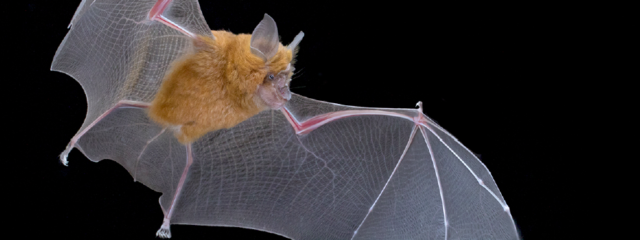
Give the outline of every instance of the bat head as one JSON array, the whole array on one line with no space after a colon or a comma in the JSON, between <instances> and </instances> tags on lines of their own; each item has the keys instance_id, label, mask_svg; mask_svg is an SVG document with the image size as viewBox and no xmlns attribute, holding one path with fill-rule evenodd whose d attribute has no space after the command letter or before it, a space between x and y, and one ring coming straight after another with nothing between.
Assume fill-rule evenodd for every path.
<instances>
[{"instance_id":1,"label":"bat head","mask_svg":"<svg viewBox=\"0 0 640 240\"><path fill-rule=\"evenodd\" d=\"M292 65L294 53L298 44L302 39L305 34L301 31L287 47L282 47L279 41L277 27L275 21L266 13L263 19L254 30L252 34L250 43L251 53L261 58L265 63L267 70L263 82L258 86L257 95L267 108L276 109L280 109L291 97L291 93L289 87L294 68Z\"/></svg>"}]
</instances>

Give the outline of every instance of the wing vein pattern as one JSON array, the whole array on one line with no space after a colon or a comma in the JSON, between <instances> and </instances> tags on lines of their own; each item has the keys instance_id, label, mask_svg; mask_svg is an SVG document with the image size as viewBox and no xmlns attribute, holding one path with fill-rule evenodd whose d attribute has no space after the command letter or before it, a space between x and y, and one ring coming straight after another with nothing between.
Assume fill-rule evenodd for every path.
<instances>
[{"instance_id":1,"label":"wing vein pattern","mask_svg":"<svg viewBox=\"0 0 640 240\"><path fill-rule=\"evenodd\" d=\"M441 200L443 216L444 234L444 239L446 240L447 239L448 229L448 223L446 211L446 206L443 193L442 184L440 178L436 161L433 154L433 150L426 133L421 125L420 129L423 136L425 140L425 142L429 150L429 153L431 157L431 161L433 165L434 171L438 186L439 194Z\"/></svg>"},{"instance_id":2,"label":"wing vein pattern","mask_svg":"<svg viewBox=\"0 0 640 240\"><path fill-rule=\"evenodd\" d=\"M387 181L370 208L369 208L367 213L358 227L354 232L352 238L350 239L354 239L363 223L364 223L371 212L375 207L376 204L380 198L380 197L385 190L388 185L389 182L394 175L399 165L401 164L402 160L407 152L409 147L414 139L415 134L417 129L414 125L414 127L412 130L411 134L404 150L397 163Z\"/></svg>"},{"instance_id":3,"label":"wing vein pattern","mask_svg":"<svg viewBox=\"0 0 640 240\"><path fill-rule=\"evenodd\" d=\"M92 161L111 159L123 166L136 180L161 193L160 206L165 213L172 208L171 223L212 226L234 226L270 232L294 239L518 239L516 228L504 199L486 166L455 138L426 116L413 109L390 109L354 107L320 101L293 94L285 107L292 112L289 116L273 111L265 111L231 128L208 133L191 145L192 154L187 154L187 148L176 140L173 131L166 131L149 119L143 107L152 100L172 62L194 49L192 39L175 29L156 21L150 21L147 16L157 0L85 0L80 4L70 24L70 30L56 53L51 69L70 75L81 84L86 94L88 106L86 118L71 146L77 148ZM196 0L173 0L160 16L191 33L212 37ZM172 200L187 162L191 163L178 198ZM292 127L289 117L313 125L305 131L298 132L298 126ZM419 117L427 122L416 125L414 121Z\"/></svg>"}]
</instances>

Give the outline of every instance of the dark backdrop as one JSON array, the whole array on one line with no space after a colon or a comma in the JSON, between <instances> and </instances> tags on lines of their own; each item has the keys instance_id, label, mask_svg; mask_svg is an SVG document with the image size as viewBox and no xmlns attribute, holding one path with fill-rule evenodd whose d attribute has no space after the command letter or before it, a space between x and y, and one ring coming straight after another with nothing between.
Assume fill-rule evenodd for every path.
<instances>
[{"instance_id":1,"label":"dark backdrop","mask_svg":"<svg viewBox=\"0 0 640 240\"><path fill-rule=\"evenodd\" d=\"M348 4L344 1L311 3L293 2L270 3L241 1L212 1L201 1L202 10L210 28L249 34L267 12L277 21L282 41L288 44L301 29L306 34L299 51L292 91L311 98L350 105L377 107L412 108L419 101L424 102L424 111L479 156L491 172L511 210L516 223L525 239L560 238L563 226L568 220L566 207L572 204L562 196L573 195L572 180L567 174L576 161L569 153L572 147L564 143L574 135L566 126L572 126L578 100L573 93L580 88L570 69L578 52L575 37L582 24L564 16L568 10L554 6L465 5L413 4L397 2ZM18 42L6 50L13 58L9 72L18 73L4 80L9 99L5 105L9 110L7 127L11 143L4 146L12 153L5 160L16 166L2 168L13 180L4 195L13 202L8 207L11 226L5 233L18 232L25 236L59 236L71 238L154 238L163 218L158 202L159 194L138 183L121 167L112 161L90 162L77 150L71 151L69 168L62 166L57 158L81 125L86 112L86 100L80 85L69 76L49 70L55 51L67 32L67 27L80 1L25 1L4 10L3 21L18 29L4 32L7 37ZM283 239L278 236L246 229L172 225L173 239L240 239L244 238Z\"/></svg>"}]
</instances>

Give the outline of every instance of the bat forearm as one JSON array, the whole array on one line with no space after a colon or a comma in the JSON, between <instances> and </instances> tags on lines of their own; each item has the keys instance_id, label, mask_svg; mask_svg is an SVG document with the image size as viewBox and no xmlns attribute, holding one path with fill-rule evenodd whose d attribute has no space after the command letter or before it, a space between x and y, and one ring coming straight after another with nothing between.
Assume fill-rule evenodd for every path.
<instances>
[{"instance_id":1,"label":"bat forearm","mask_svg":"<svg viewBox=\"0 0 640 240\"><path fill-rule=\"evenodd\" d=\"M382 116L389 116L403 118L416 123L417 124L423 123L421 109L417 110L419 114L416 117L405 114L395 112L379 110L348 110L332 112L319 115L316 116L301 122L297 120L291 112L285 107L280 110L285 116L298 135L307 134L323 125L339 119L357 116L375 115Z\"/></svg>"}]
</instances>

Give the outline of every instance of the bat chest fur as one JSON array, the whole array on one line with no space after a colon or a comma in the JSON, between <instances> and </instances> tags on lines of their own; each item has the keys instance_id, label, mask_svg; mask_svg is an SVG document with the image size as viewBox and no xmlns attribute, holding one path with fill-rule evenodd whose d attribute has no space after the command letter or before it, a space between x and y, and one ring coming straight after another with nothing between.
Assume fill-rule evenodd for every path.
<instances>
[{"instance_id":1,"label":"bat chest fur","mask_svg":"<svg viewBox=\"0 0 640 240\"><path fill-rule=\"evenodd\" d=\"M164 80L149 109L149 117L162 126L178 126L173 128L179 141L186 144L194 141L209 132L221 129L230 128L234 126L259 112L258 108L253 101L242 101L250 96L244 91L232 91L233 87L224 83L229 82L222 69L211 60L197 53L176 63ZM207 69L201 68L202 65L209 66ZM202 64L202 62L209 62L209 64Z\"/></svg>"},{"instance_id":2,"label":"bat chest fur","mask_svg":"<svg viewBox=\"0 0 640 240\"><path fill-rule=\"evenodd\" d=\"M194 141L209 132L221 129L231 128L267 108L258 98L256 93L259 85L263 83L268 71L264 61L260 58L253 55L249 47L251 35L242 34L238 35L223 31L212 31L216 40L202 37L194 40L195 52L182 57L174 62L168 71L158 92L149 109L149 117L162 126L179 126L176 136L181 143L189 143ZM273 71L279 71L285 68L291 62L292 52L280 46L280 50L269 64Z\"/></svg>"}]
</instances>

